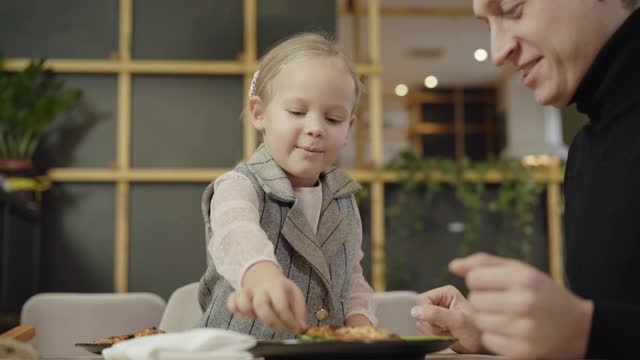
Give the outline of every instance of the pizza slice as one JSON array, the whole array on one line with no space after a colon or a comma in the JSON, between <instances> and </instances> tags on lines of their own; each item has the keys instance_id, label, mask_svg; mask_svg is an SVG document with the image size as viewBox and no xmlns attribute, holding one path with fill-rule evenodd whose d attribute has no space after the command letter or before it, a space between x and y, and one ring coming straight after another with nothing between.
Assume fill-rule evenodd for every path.
<instances>
[{"instance_id":1,"label":"pizza slice","mask_svg":"<svg viewBox=\"0 0 640 360\"><path fill-rule=\"evenodd\" d=\"M93 344L114 344L123 341L138 337L140 337L152 335L165 333L165 331L153 327L151 328L146 328L133 334L129 334L113 336L93 341Z\"/></svg>"},{"instance_id":2,"label":"pizza slice","mask_svg":"<svg viewBox=\"0 0 640 360\"><path fill-rule=\"evenodd\" d=\"M361 341L382 340L397 340L401 338L397 335L387 330L368 325L366 326L351 326L333 327L329 326L313 327L306 330L300 337L303 340L327 340L348 341L363 340Z\"/></svg>"}]
</instances>

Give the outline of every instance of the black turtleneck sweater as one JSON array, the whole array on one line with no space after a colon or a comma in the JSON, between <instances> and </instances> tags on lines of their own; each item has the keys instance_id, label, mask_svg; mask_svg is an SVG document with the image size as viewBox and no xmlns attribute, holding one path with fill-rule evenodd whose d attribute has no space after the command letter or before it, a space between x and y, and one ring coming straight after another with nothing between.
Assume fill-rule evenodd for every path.
<instances>
[{"instance_id":1,"label":"black turtleneck sweater","mask_svg":"<svg viewBox=\"0 0 640 360\"><path fill-rule=\"evenodd\" d=\"M588 115L590 122L580 131L571 144L565 177L565 214L567 274L569 287L579 296L593 300L595 305L588 347L588 357L605 358L640 357L636 342L640 339L640 46L640 10L634 12L607 42L598 55L580 85L574 98L579 111Z\"/></svg>"}]
</instances>

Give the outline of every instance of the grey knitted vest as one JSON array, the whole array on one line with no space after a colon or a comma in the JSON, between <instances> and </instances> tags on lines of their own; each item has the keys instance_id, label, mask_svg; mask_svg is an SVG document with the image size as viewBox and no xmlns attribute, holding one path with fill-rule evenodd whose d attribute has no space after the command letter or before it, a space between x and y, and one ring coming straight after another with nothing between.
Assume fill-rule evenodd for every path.
<instances>
[{"instance_id":1,"label":"grey knitted vest","mask_svg":"<svg viewBox=\"0 0 640 360\"><path fill-rule=\"evenodd\" d=\"M307 307L306 325L311 326L331 325L340 326L344 324L351 287L352 268L356 257L356 234L355 201L352 195L362 188L343 171L332 166L319 176L322 187L322 206L316 236L313 232L296 199L290 183L284 172L274 161L263 144L256 151L248 161L240 163L234 170L248 177L256 191L259 201L260 224L275 248L275 254L286 276L299 286L305 296ZM276 333L261 322L235 316L227 309L227 298L234 289L217 271L209 254L207 252L207 269L200 282L198 299L204 314L196 326L228 329L255 336L259 339L281 339L294 338L294 334L283 328ZM211 228L209 209L213 191L213 182L204 191L201 205L205 225L207 246L215 230ZM322 308L330 312L327 320L318 320L317 312Z\"/></svg>"}]
</instances>

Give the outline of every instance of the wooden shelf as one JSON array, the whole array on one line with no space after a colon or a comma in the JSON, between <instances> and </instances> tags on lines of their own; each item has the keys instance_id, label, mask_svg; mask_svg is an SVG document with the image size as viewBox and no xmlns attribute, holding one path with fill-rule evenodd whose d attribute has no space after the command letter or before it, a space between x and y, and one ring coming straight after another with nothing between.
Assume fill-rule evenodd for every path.
<instances>
[{"instance_id":1,"label":"wooden shelf","mask_svg":"<svg viewBox=\"0 0 640 360\"><path fill-rule=\"evenodd\" d=\"M47 68L59 73L111 73L116 74L124 72L134 74L162 74L179 75L183 74L194 75L242 75L254 72L257 65L255 61L248 63L236 61L173 61L151 60L98 60L48 59L46 63ZM379 75L383 72L381 64L357 63L356 69L360 75ZM5 69L9 71L20 71L28 65L29 59L15 58L6 60Z\"/></svg>"},{"instance_id":2,"label":"wooden shelf","mask_svg":"<svg viewBox=\"0 0 640 360\"><path fill-rule=\"evenodd\" d=\"M463 129L458 129L454 124L450 124L435 122L423 122L425 123L414 124L410 125L409 130L409 136L422 135L453 134L460 132L467 134L481 134L485 132L485 126L481 124L466 124Z\"/></svg>"},{"instance_id":3,"label":"wooden shelf","mask_svg":"<svg viewBox=\"0 0 640 360\"><path fill-rule=\"evenodd\" d=\"M110 182L125 181L135 183L207 183L228 172L230 168L189 168L145 169L135 168L124 170L92 168L54 168L49 171L48 175L55 182L74 182L78 183L97 182ZM398 183L409 174L405 171L365 169L352 169L347 171L357 182L366 183L380 182L385 183ZM464 179L471 182L484 181L491 183L498 183L503 182L506 176L499 171L495 170L486 173L483 177L472 171L465 174ZM533 174L533 180L544 183L551 182L560 184L563 180L562 173L551 175L547 166L539 166ZM454 181L442 173L434 172L423 172L418 178L434 177L441 181L447 182Z\"/></svg>"}]
</instances>

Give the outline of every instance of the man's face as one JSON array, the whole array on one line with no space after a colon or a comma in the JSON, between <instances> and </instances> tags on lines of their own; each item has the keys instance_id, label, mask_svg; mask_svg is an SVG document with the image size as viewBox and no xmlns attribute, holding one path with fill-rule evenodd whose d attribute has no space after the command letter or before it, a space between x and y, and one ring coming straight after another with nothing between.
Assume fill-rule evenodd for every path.
<instances>
[{"instance_id":1,"label":"man's face","mask_svg":"<svg viewBox=\"0 0 640 360\"><path fill-rule=\"evenodd\" d=\"M560 107L566 106L573 96L599 50L619 24L614 24L614 18L622 8L619 0L601 2L597 0L474 0L475 15L489 24L491 36L491 55L493 61L498 67L510 62L521 72L523 84L534 92L535 99L539 104Z\"/></svg>"}]
</instances>

